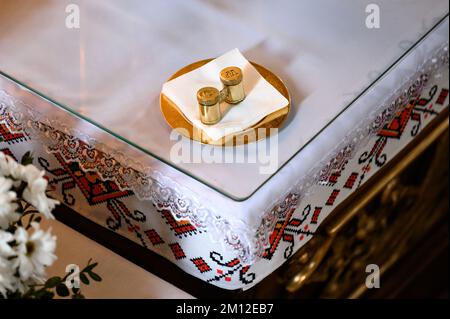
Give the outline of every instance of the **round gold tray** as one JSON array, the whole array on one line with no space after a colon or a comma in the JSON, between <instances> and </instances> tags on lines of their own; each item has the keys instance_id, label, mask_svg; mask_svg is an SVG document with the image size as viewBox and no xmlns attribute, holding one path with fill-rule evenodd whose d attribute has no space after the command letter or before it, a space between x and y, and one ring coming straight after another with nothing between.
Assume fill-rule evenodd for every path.
<instances>
[{"instance_id":1,"label":"round gold tray","mask_svg":"<svg viewBox=\"0 0 450 319\"><path fill-rule=\"evenodd\" d=\"M175 129L181 134L189 138L202 143L223 146L233 146L245 144L270 136L271 132L270 128L280 128L287 117L289 112L291 103L289 91L283 82L273 73L264 67L253 62L250 62L264 78L280 92L288 101L288 105L281 109L268 115L256 124L242 132L238 132L234 134L228 135L217 141L210 140L206 134L202 133L201 129L192 126L192 124L172 101L162 93L160 95L160 108L165 119L171 128ZM169 81L198 68L211 61L212 59L198 61L186 66L179 70L168 79Z\"/></svg>"}]
</instances>

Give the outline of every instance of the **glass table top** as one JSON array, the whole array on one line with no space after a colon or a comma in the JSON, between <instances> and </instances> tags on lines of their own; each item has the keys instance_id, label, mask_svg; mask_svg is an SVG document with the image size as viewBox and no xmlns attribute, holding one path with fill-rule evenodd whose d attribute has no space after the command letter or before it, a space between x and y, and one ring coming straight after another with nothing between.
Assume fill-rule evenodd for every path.
<instances>
[{"instance_id":1,"label":"glass table top","mask_svg":"<svg viewBox=\"0 0 450 319\"><path fill-rule=\"evenodd\" d=\"M367 28L365 22L367 1L281 1L276 3L257 1L185 1L57 0L0 0L0 74L31 89L54 103L55 107L61 108L111 134L126 143L192 177L234 200L244 200L253 194L330 124L338 115L350 110L349 106L381 78L448 14L448 2L443 0L421 1L378 1L381 11L381 27L375 30ZM284 81L290 91L292 102L289 118L276 137L278 141L276 169L268 174L261 174L261 164L247 163L175 163L170 156L172 147L178 142L170 139L171 129L166 123L159 109L159 96L163 83L180 68L195 61L218 56L234 48L239 48L247 58L270 69ZM76 4L80 10L80 28L71 28L66 26L68 4ZM224 152L246 152L244 148L220 150Z\"/></svg>"}]
</instances>

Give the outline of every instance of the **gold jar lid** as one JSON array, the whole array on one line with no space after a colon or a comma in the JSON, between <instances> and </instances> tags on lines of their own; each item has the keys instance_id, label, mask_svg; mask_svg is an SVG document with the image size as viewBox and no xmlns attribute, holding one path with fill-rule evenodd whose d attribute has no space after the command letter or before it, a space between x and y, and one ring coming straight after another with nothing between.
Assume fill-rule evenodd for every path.
<instances>
[{"instance_id":1,"label":"gold jar lid","mask_svg":"<svg viewBox=\"0 0 450 319\"><path fill-rule=\"evenodd\" d=\"M223 84L225 85L232 86L237 85L241 82L243 77L241 68L234 66L232 66L222 69L220 73L220 78Z\"/></svg>"},{"instance_id":2,"label":"gold jar lid","mask_svg":"<svg viewBox=\"0 0 450 319\"><path fill-rule=\"evenodd\" d=\"M213 87L203 87L197 91L197 99L199 104L206 106L211 106L216 104L219 102L219 98L220 94L219 90Z\"/></svg>"}]
</instances>

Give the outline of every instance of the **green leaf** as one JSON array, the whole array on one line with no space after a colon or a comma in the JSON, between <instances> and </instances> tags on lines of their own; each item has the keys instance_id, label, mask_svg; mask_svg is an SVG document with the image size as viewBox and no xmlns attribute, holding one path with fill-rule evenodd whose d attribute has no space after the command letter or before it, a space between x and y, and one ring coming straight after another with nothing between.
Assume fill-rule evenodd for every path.
<instances>
[{"instance_id":1,"label":"green leaf","mask_svg":"<svg viewBox=\"0 0 450 319\"><path fill-rule=\"evenodd\" d=\"M102 281L102 278L97 274L91 271L89 272L88 273L93 280L98 282Z\"/></svg>"},{"instance_id":2,"label":"green leaf","mask_svg":"<svg viewBox=\"0 0 450 319\"><path fill-rule=\"evenodd\" d=\"M9 292L7 294L7 299L29 299L30 297L34 292L34 287L32 287L28 289L29 290L23 293L23 294L18 291L14 292L15 293Z\"/></svg>"},{"instance_id":3,"label":"green leaf","mask_svg":"<svg viewBox=\"0 0 450 319\"><path fill-rule=\"evenodd\" d=\"M21 160L21 164L24 165L32 164L33 162L33 157L31 152L29 151L27 152L23 155L23 156Z\"/></svg>"},{"instance_id":4,"label":"green leaf","mask_svg":"<svg viewBox=\"0 0 450 319\"><path fill-rule=\"evenodd\" d=\"M54 297L54 293L50 291L45 291L45 292L42 296L41 298L44 299L53 299Z\"/></svg>"},{"instance_id":5,"label":"green leaf","mask_svg":"<svg viewBox=\"0 0 450 319\"><path fill-rule=\"evenodd\" d=\"M83 273L78 274L80 275L80 279L85 285L89 285L89 280L87 276Z\"/></svg>"},{"instance_id":6,"label":"green leaf","mask_svg":"<svg viewBox=\"0 0 450 319\"><path fill-rule=\"evenodd\" d=\"M95 263L87 265L83 270L82 272L89 272L93 270L98 264L96 261Z\"/></svg>"},{"instance_id":7,"label":"green leaf","mask_svg":"<svg viewBox=\"0 0 450 319\"><path fill-rule=\"evenodd\" d=\"M68 289L65 284L62 283L57 286L56 287L56 292L59 296L64 297L70 296L69 295L70 293Z\"/></svg>"},{"instance_id":8,"label":"green leaf","mask_svg":"<svg viewBox=\"0 0 450 319\"><path fill-rule=\"evenodd\" d=\"M37 298L38 299L42 298L42 297L44 294L46 290L44 289L39 289L41 290L34 291L30 291L28 295L31 297Z\"/></svg>"},{"instance_id":9,"label":"green leaf","mask_svg":"<svg viewBox=\"0 0 450 319\"><path fill-rule=\"evenodd\" d=\"M48 288L53 288L60 284L62 281L61 277L57 276L56 276L48 279L45 283L45 287Z\"/></svg>"},{"instance_id":10,"label":"green leaf","mask_svg":"<svg viewBox=\"0 0 450 319\"><path fill-rule=\"evenodd\" d=\"M35 291L29 295L37 299L53 299L54 295L54 293L46 288Z\"/></svg>"},{"instance_id":11,"label":"green leaf","mask_svg":"<svg viewBox=\"0 0 450 319\"><path fill-rule=\"evenodd\" d=\"M74 294L76 295L72 295L72 299L85 299L85 296L81 294Z\"/></svg>"}]
</instances>

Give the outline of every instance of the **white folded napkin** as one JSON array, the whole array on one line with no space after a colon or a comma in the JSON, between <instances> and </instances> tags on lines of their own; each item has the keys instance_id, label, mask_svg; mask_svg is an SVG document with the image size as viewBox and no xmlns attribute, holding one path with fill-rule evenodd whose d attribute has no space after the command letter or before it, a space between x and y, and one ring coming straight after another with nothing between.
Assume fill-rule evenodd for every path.
<instances>
[{"instance_id":1,"label":"white folded napkin","mask_svg":"<svg viewBox=\"0 0 450 319\"><path fill-rule=\"evenodd\" d=\"M226 135L242 131L257 123L266 116L288 105L288 100L274 88L271 84L267 82L240 52L238 49L234 49L215 59L201 67L168 82L163 85L162 93L175 103L185 116L195 126L199 128L209 137L215 142ZM244 87L246 94L245 100L234 106L227 112L219 123L212 125L206 125L201 122L200 117L196 94L199 89L206 86L213 86L220 90L224 87L220 80L220 72L224 67L236 66L242 69Z\"/></svg>"}]
</instances>

